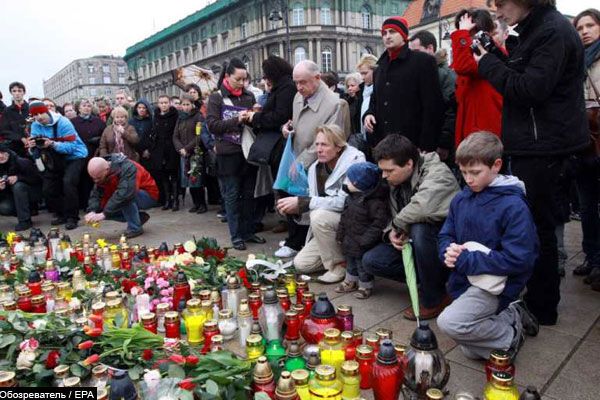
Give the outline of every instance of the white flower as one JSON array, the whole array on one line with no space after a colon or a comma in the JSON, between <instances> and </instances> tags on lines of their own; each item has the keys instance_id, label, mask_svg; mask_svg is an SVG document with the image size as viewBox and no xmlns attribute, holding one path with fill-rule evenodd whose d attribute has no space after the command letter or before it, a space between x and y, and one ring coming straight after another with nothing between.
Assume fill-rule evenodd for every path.
<instances>
[{"instance_id":1,"label":"white flower","mask_svg":"<svg viewBox=\"0 0 600 400\"><path fill-rule=\"evenodd\" d=\"M197 247L193 240L189 240L185 242L183 246L185 251L189 253L192 253L197 250Z\"/></svg>"},{"instance_id":2,"label":"white flower","mask_svg":"<svg viewBox=\"0 0 600 400\"><path fill-rule=\"evenodd\" d=\"M17 370L23 370L27 369L27 370L32 368L35 360L36 358L36 352L34 351L25 350L20 352L18 357L16 361L16 366Z\"/></svg>"},{"instance_id":3,"label":"white flower","mask_svg":"<svg viewBox=\"0 0 600 400\"><path fill-rule=\"evenodd\" d=\"M69 307L73 310L76 310L81 308L81 302L78 298L74 297L72 297L69 303Z\"/></svg>"},{"instance_id":4,"label":"white flower","mask_svg":"<svg viewBox=\"0 0 600 400\"><path fill-rule=\"evenodd\" d=\"M159 370L154 369L146 372L143 377L144 381L148 387L149 390L153 390L157 388L159 384L161 379L161 375L159 371Z\"/></svg>"},{"instance_id":5,"label":"white flower","mask_svg":"<svg viewBox=\"0 0 600 400\"><path fill-rule=\"evenodd\" d=\"M42 319L37 319L32 322L34 329L43 329L46 327L47 323L47 321Z\"/></svg>"}]
</instances>

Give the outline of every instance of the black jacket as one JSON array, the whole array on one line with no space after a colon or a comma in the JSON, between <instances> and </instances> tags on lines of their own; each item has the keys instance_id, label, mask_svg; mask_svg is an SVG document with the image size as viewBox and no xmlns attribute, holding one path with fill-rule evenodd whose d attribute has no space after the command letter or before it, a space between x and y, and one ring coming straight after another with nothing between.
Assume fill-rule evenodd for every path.
<instances>
[{"instance_id":1,"label":"black jacket","mask_svg":"<svg viewBox=\"0 0 600 400\"><path fill-rule=\"evenodd\" d=\"M94 157L99 145L100 139L104 130L106 127L105 123L97 116L91 115L89 119L85 119L80 116L75 117L71 121L77 132L85 144L88 150L88 158Z\"/></svg>"},{"instance_id":2,"label":"black jacket","mask_svg":"<svg viewBox=\"0 0 600 400\"><path fill-rule=\"evenodd\" d=\"M342 248L345 254L352 257L362 257L363 254L381 242L382 233L391 220L391 216L389 204L389 187L381 180L378 185L369 192L363 193L351 193L347 196L335 239L342 244Z\"/></svg>"},{"instance_id":3,"label":"black jacket","mask_svg":"<svg viewBox=\"0 0 600 400\"><path fill-rule=\"evenodd\" d=\"M262 111L254 114L252 122L252 126L255 134L260 134L261 131L280 132L282 125L292 118L293 110L293 100L297 91L296 87L290 76L285 76L280 79L280 81L273 85L272 90Z\"/></svg>"},{"instance_id":4,"label":"black jacket","mask_svg":"<svg viewBox=\"0 0 600 400\"><path fill-rule=\"evenodd\" d=\"M552 6L535 7L516 29L519 34L518 40L514 46L508 46L509 59L506 65L494 55L486 54L479 62L479 74L489 81L504 98L502 118L502 137L506 154L516 156L544 156L569 154L585 149L589 144L583 92L584 74L584 50L581 40L571 23Z\"/></svg>"},{"instance_id":5,"label":"black jacket","mask_svg":"<svg viewBox=\"0 0 600 400\"><path fill-rule=\"evenodd\" d=\"M18 181L23 182L31 186L41 185L42 179L39 172L31 160L26 158L20 157L12 151L8 150L9 158L6 163L0 165L0 177L7 176L17 176Z\"/></svg>"},{"instance_id":6,"label":"black jacket","mask_svg":"<svg viewBox=\"0 0 600 400\"><path fill-rule=\"evenodd\" d=\"M426 53L411 51L407 46L403 46L397 58L390 62L389 54L386 50L378 61L378 66L374 73L374 89L368 110L365 115L373 114L377 121L374 132L366 134L368 141L373 146L387 135L398 133L404 135L423 151L434 151L437 146L445 109L441 90L439 82L438 71L435 59Z\"/></svg>"},{"instance_id":7,"label":"black jacket","mask_svg":"<svg viewBox=\"0 0 600 400\"><path fill-rule=\"evenodd\" d=\"M173 171L177 169L179 162L179 156L176 151L173 142L173 137L174 131L178 118L178 111L172 106L163 116L157 108L154 113L153 125L151 138L150 151L150 164L152 169L161 170L169 170Z\"/></svg>"},{"instance_id":8,"label":"black jacket","mask_svg":"<svg viewBox=\"0 0 600 400\"><path fill-rule=\"evenodd\" d=\"M21 140L22 138L26 136L26 120L29 115L29 106L27 102L24 102L21 108L18 107L13 103L5 109L0 118L0 138L11 141L10 145L11 149L16 152L20 156L26 156L26 152Z\"/></svg>"}]
</instances>

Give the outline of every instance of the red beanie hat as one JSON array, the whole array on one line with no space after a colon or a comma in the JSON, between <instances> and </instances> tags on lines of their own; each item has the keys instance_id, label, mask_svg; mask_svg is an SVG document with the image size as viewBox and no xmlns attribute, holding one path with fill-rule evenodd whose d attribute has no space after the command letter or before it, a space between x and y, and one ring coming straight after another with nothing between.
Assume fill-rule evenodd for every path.
<instances>
[{"instance_id":1,"label":"red beanie hat","mask_svg":"<svg viewBox=\"0 0 600 400\"><path fill-rule=\"evenodd\" d=\"M39 114L48 113L49 111L46 105L41 101L34 101L29 104L29 112L31 116L35 116Z\"/></svg>"},{"instance_id":2,"label":"red beanie hat","mask_svg":"<svg viewBox=\"0 0 600 400\"><path fill-rule=\"evenodd\" d=\"M408 24L405 18L397 16L393 17L390 17L385 20L382 26L382 35L384 30L389 29L393 29L399 33L403 37L405 41L408 40L409 29Z\"/></svg>"}]
</instances>

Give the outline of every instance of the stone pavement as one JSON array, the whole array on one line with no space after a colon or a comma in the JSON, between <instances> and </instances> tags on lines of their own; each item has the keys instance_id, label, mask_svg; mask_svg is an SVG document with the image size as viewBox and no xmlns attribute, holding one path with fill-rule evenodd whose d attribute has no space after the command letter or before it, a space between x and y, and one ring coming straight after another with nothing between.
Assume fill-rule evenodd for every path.
<instances>
[{"instance_id":1,"label":"stone pavement","mask_svg":"<svg viewBox=\"0 0 600 400\"><path fill-rule=\"evenodd\" d=\"M571 272L574 267L582 262L584 257L581 251L581 231L579 222L572 222L566 225L565 243L569 258L567 274L561 285L562 298L559 311L560 315L558 324L553 327L542 327L537 337L527 339L516 361L516 381L522 391L526 385L535 385L546 400L600 400L597 388L600 378L600 293L593 291ZM333 292L334 285L310 284L311 290L317 293L325 290L336 305L348 304L353 307L356 326L369 331L380 327L392 329L394 340L407 344L416 324L402 318L401 311L410 306L409 295L405 285L384 279L377 279L374 294L369 300L356 300L351 293L344 295ZM189 214L185 208L178 212L164 211L154 209L150 211L152 217L145 227L147 233L131 242L156 246L164 240L171 244L189 239L192 235L214 237L224 246L230 246L227 226L215 218L216 208L211 207L209 212L201 215ZM451 370L448 388L452 395L460 390L480 396L485 382L484 363L467 360L452 340L439 332L434 321L430 323L437 336L439 345L449 359ZM83 226L69 232L72 239L78 239L87 231L95 238L103 237L110 241L116 241L124 228L124 224L105 220L98 230ZM285 234L274 234L268 231L263 234L268 241L265 245L249 245L249 250L244 252L230 251L230 255L243 257L250 253L262 253L271 254ZM50 215L43 213L33 220L46 233L49 229ZM16 222L15 218L0 217L0 231L11 231ZM277 223L277 215L269 214L266 219L267 228ZM364 392L366 398L373 398L370 393Z\"/></svg>"}]
</instances>

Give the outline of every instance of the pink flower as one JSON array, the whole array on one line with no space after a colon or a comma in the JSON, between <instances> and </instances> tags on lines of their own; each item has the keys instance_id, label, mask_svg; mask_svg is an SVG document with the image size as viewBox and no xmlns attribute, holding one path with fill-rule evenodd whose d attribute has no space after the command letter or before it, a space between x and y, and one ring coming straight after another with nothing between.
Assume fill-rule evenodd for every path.
<instances>
[{"instance_id":1,"label":"pink flower","mask_svg":"<svg viewBox=\"0 0 600 400\"><path fill-rule=\"evenodd\" d=\"M169 294L172 295L174 291L174 289L175 288L171 287L169 289L168 287Z\"/></svg>"},{"instance_id":2,"label":"pink flower","mask_svg":"<svg viewBox=\"0 0 600 400\"><path fill-rule=\"evenodd\" d=\"M171 300L169 297L164 297L160 299L160 302L164 303L168 303L172 301Z\"/></svg>"},{"instance_id":3,"label":"pink flower","mask_svg":"<svg viewBox=\"0 0 600 400\"><path fill-rule=\"evenodd\" d=\"M167 289L163 289L161 290L160 291L160 295L164 297L170 296L168 295L170 294L169 291Z\"/></svg>"},{"instance_id":4,"label":"pink flower","mask_svg":"<svg viewBox=\"0 0 600 400\"><path fill-rule=\"evenodd\" d=\"M30 338L30 339L22 341L19 346L21 351L35 351L39 346L39 342L34 338Z\"/></svg>"},{"instance_id":5,"label":"pink flower","mask_svg":"<svg viewBox=\"0 0 600 400\"><path fill-rule=\"evenodd\" d=\"M163 278L159 277L156 281L158 287L162 289L170 287L169 286L169 282Z\"/></svg>"}]
</instances>

